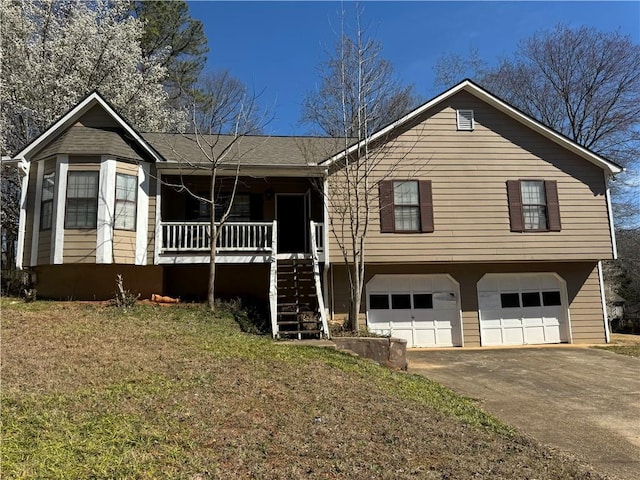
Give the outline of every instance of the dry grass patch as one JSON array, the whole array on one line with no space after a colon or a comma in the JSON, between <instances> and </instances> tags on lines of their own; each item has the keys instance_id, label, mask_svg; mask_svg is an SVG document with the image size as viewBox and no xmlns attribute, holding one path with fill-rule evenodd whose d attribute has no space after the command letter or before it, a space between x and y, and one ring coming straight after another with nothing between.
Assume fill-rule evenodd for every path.
<instances>
[{"instance_id":1,"label":"dry grass patch","mask_svg":"<svg viewBox=\"0 0 640 480\"><path fill-rule=\"evenodd\" d=\"M146 306L125 314L116 309L69 303L23 303L2 300L2 473L8 478L401 478L522 478L555 479L602 478L585 467L528 440L478 409L469 401L424 378L390 371L340 352L278 343L266 338L242 334L227 314L213 318L202 308L194 305L168 309Z\"/></svg>"},{"instance_id":2,"label":"dry grass patch","mask_svg":"<svg viewBox=\"0 0 640 480\"><path fill-rule=\"evenodd\" d=\"M596 346L595 348L611 351L616 353L633 357L640 358L640 335L624 334L615 333L611 335L611 344L604 346Z\"/></svg>"}]
</instances>

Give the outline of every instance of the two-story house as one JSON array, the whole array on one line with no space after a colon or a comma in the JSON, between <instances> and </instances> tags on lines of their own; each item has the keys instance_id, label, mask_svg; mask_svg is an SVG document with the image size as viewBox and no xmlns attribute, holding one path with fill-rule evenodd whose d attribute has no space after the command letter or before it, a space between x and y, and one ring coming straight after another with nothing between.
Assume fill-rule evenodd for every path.
<instances>
[{"instance_id":1,"label":"two-story house","mask_svg":"<svg viewBox=\"0 0 640 480\"><path fill-rule=\"evenodd\" d=\"M407 339L410 347L511 345L553 343L601 343L609 340L600 261L616 257L608 179L623 169L534 120L467 79L373 135L370 142L385 153L370 174L380 193L370 201L371 225L365 243L365 284L362 321L370 330ZM70 299L103 299L113 296L115 274L123 274L126 287L147 297L153 293L197 299L206 296L210 240L208 206L185 192L184 186L203 197L209 196L210 173L193 168L207 161L188 135L137 132L98 93L92 93L14 157L24 171L17 265L29 272L40 297ZM224 206L238 168L240 177L229 220L223 227L217 246L217 293L222 296L250 296L270 302L274 335L327 332L327 319L342 320L349 309L347 270L334 232L342 227L330 200L337 183L330 181L344 158L358 159L358 144L342 150L332 138L258 137L245 137L234 146L237 156L222 167L216 187L218 204ZM304 314L310 310L318 313L317 325ZM220 136L216 143L222 146L231 139Z\"/></svg>"}]
</instances>

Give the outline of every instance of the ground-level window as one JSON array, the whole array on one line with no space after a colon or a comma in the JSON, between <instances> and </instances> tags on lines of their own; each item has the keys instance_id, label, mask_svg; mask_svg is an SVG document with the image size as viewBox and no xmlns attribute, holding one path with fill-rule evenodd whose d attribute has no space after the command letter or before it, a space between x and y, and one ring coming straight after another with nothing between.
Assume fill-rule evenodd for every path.
<instances>
[{"instance_id":1,"label":"ground-level window","mask_svg":"<svg viewBox=\"0 0 640 480\"><path fill-rule=\"evenodd\" d=\"M55 184L55 172L44 175L43 180L41 202L40 225L40 230L49 230L52 226L52 217L53 203Z\"/></svg>"},{"instance_id":2,"label":"ground-level window","mask_svg":"<svg viewBox=\"0 0 640 480\"><path fill-rule=\"evenodd\" d=\"M114 228L124 230L135 230L136 224L137 179L136 175L117 174L116 179L115 214Z\"/></svg>"},{"instance_id":3,"label":"ground-level window","mask_svg":"<svg viewBox=\"0 0 640 480\"><path fill-rule=\"evenodd\" d=\"M67 196L65 222L65 228L70 229L74 229L95 228L97 223L98 185L99 172L69 172L67 186Z\"/></svg>"}]
</instances>

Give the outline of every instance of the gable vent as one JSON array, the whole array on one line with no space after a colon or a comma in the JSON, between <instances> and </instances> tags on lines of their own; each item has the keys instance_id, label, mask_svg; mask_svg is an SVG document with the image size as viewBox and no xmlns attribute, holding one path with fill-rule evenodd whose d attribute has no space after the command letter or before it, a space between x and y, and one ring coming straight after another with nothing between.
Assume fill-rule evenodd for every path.
<instances>
[{"instance_id":1,"label":"gable vent","mask_svg":"<svg viewBox=\"0 0 640 480\"><path fill-rule=\"evenodd\" d=\"M459 109L461 110L457 110L457 130L472 131L474 127L474 114L473 110L465 110Z\"/></svg>"}]
</instances>

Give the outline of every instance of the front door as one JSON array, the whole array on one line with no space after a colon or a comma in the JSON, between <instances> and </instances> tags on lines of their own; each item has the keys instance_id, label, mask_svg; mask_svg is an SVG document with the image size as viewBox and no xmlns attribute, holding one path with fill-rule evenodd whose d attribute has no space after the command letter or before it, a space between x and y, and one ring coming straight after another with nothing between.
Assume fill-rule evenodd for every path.
<instances>
[{"instance_id":1,"label":"front door","mask_svg":"<svg viewBox=\"0 0 640 480\"><path fill-rule=\"evenodd\" d=\"M278 232L278 243L277 247L278 253L301 253L306 252L307 248L308 200L306 194L279 194L276 199L277 204L276 209L276 216Z\"/></svg>"}]
</instances>

